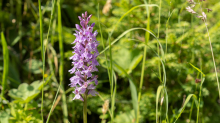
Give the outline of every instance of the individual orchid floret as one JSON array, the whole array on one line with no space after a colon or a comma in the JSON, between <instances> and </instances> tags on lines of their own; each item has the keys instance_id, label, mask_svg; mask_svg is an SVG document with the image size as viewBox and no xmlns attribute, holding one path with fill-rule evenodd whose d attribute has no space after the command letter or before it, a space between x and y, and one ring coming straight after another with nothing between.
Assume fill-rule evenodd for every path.
<instances>
[{"instance_id":1,"label":"individual orchid floret","mask_svg":"<svg viewBox=\"0 0 220 123\"><path fill-rule=\"evenodd\" d=\"M193 14L197 13L189 6L185 8L187 9L186 10L191 13Z\"/></svg>"},{"instance_id":2,"label":"individual orchid floret","mask_svg":"<svg viewBox=\"0 0 220 123\"><path fill-rule=\"evenodd\" d=\"M78 99L84 101L80 93L82 93L77 89L76 88L74 92L73 93L75 94L75 98L74 96L73 100Z\"/></svg>"},{"instance_id":3,"label":"individual orchid floret","mask_svg":"<svg viewBox=\"0 0 220 123\"><path fill-rule=\"evenodd\" d=\"M74 76L70 78L70 82L69 86L74 88L75 89L73 93L76 95L73 99L74 100L76 99L84 101L84 95L89 95L90 93L93 97L94 96L98 94L95 89L97 84L98 84L97 75L93 75L93 71L94 72L99 70L95 67L100 65L99 64L97 60L96 60L99 53L97 49L99 43L96 39L97 33L98 35L97 31L93 31L93 27L95 26L95 22L90 25L88 24L92 16L92 15L87 16L87 12L86 12L80 17L81 16L78 17L80 21L80 25L76 24L76 29L77 29L74 34L76 38L72 44L76 44L73 48L73 56L70 57L70 60L72 60L73 68L68 71L72 74L74 73Z\"/></svg>"},{"instance_id":4,"label":"individual orchid floret","mask_svg":"<svg viewBox=\"0 0 220 123\"><path fill-rule=\"evenodd\" d=\"M206 12L202 12L203 18L206 19L207 17L205 13Z\"/></svg>"},{"instance_id":5,"label":"individual orchid floret","mask_svg":"<svg viewBox=\"0 0 220 123\"><path fill-rule=\"evenodd\" d=\"M191 4L195 4L194 0L189 0L187 1Z\"/></svg>"},{"instance_id":6,"label":"individual orchid floret","mask_svg":"<svg viewBox=\"0 0 220 123\"><path fill-rule=\"evenodd\" d=\"M198 16L196 17L201 18L201 20L205 21L207 17L205 13L206 12L202 12L202 16Z\"/></svg>"}]
</instances>

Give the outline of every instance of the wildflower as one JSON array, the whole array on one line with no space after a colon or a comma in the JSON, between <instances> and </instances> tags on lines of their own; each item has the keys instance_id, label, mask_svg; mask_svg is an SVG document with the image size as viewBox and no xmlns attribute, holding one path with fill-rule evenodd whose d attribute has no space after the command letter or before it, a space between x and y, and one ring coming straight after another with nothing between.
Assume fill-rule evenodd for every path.
<instances>
[{"instance_id":1,"label":"wildflower","mask_svg":"<svg viewBox=\"0 0 220 123\"><path fill-rule=\"evenodd\" d=\"M82 14L82 17L78 17L80 21L80 25L76 24L76 29L77 29L74 34L76 38L73 43L75 46L73 47L74 51L73 50L74 55L70 58L73 62L74 67L68 71L72 74L76 74L74 76L70 78L70 87L71 87L75 88L74 92L75 96L72 100L78 99L84 101L82 94L83 95L87 95L92 94L90 95L94 96L99 93L95 91L96 85L98 84L97 75L93 75L92 72L97 71L99 70L95 67L99 65L99 64L97 60L96 59L99 54L97 47L99 44L97 40L96 39L97 33L98 35L97 31L93 32L93 28L95 24L95 23L90 24L92 25L87 25L91 18L92 14L87 17L87 12L84 13L86 14ZM93 83L91 82L95 82L95 86Z\"/></svg>"},{"instance_id":2,"label":"wildflower","mask_svg":"<svg viewBox=\"0 0 220 123\"><path fill-rule=\"evenodd\" d=\"M203 12L202 11L202 16L198 16L196 17L203 19L201 20L205 21L207 17L205 13Z\"/></svg>"},{"instance_id":3,"label":"wildflower","mask_svg":"<svg viewBox=\"0 0 220 123\"><path fill-rule=\"evenodd\" d=\"M197 13L189 6L185 8L187 9L187 11L193 14Z\"/></svg>"},{"instance_id":4,"label":"wildflower","mask_svg":"<svg viewBox=\"0 0 220 123\"><path fill-rule=\"evenodd\" d=\"M206 12L202 12L202 14L205 20L207 18L206 14L204 13Z\"/></svg>"}]
</instances>

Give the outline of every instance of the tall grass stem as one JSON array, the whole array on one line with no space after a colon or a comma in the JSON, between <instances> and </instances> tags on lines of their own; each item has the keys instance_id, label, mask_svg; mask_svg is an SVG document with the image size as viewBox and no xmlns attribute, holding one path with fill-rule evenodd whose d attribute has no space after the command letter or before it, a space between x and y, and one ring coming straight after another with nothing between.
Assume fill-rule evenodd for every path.
<instances>
[{"instance_id":1,"label":"tall grass stem","mask_svg":"<svg viewBox=\"0 0 220 123\"><path fill-rule=\"evenodd\" d=\"M145 45L144 47L144 52L142 65L141 74L139 89L138 98L138 102L136 118L136 120L137 118L136 123L139 123L139 113L140 115L139 106L141 98L142 89L143 85L144 73L146 58L147 52L147 46ZM147 21L148 19L147 24L147 30L150 30L150 16L149 7L146 7L147 15L148 18ZM151 33L147 32L145 34L145 43L146 44L149 42L150 34ZM143 3L148 4L146 0L143 1L145 2Z\"/></svg>"},{"instance_id":2,"label":"tall grass stem","mask_svg":"<svg viewBox=\"0 0 220 123\"><path fill-rule=\"evenodd\" d=\"M210 47L211 52L212 56L213 63L215 71L215 75L217 80L218 89L219 93L219 100L220 98L220 87L219 83L217 70L216 66L215 61L213 50L211 40L208 28L207 24L208 25L205 18L205 21L206 30L208 34ZM200 1L198 0L198 1L200 5L201 13L202 11L202 9Z\"/></svg>"},{"instance_id":3,"label":"tall grass stem","mask_svg":"<svg viewBox=\"0 0 220 123\"><path fill-rule=\"evenodd\" d=\"M99 27L101 38L103 49L104 50L105 49L104 38L103 40L102 29L100 20L99 9L99 3L98 6L98 12L97 16L98 16ZM110 85L113 85L111 84L112 82L111 81L110 70L107 59L107 55L105 51L104 53L105 57L105 62L107 67L107 71L109 79ZM112 114L114 107L113 103L112 103L110 104L113 104L111 106L112 108L111 111L110 116L111 114L111 119L113 119L113 115L112 117L113 114ZM113 98L116 98L114 97L113 96L111 102L112 102L113 102ZM111 92L111 97L112 95L112 90ZM112 89L112 86L111 87Z\"/></svg>"},{"instance_id":4,"label":"tall grass stem","mask_svg":"<svg viewBox=\"0 0 220 123\"><path fill-rule=\"evenodd\" d=\"M199 112L200 104L201 96L202 86L204 82L205 78L202 78L202 82L201 82L199 96L199 100L197 108L197 118L196 123L200 122L199 121Z\"/></svg>"},{"instance_id":5,"label":"tall grass stem","mask_svg":"<svg viewBox=\"0 0 220 123\"><path fill-rule=\"evenodd\" d=\"M47 47L49 40L48 42L48 38L50 34L50 29L52 25L52 22L54 18L54 12L56 7L55 7L57 0L53 0L53 6L52 7L50 20L48 30L46 42L43 56L45 60L46 50L47 52ZM55 101L54 99L53 104L51 108L46 122L49 122L50 117L53 107L53 106L55 102ZM57 92L55 99L56 99L58 93ZM60 86L59 87L60 89Z\"/></svg>"},{"instance_id":6,"label":"tall grass stem","mask_svg":"<svg viewBox=\"0 0 220 123\"><path fill-rule=\"evenodd\" d=\"M220 87L218 78L217 69L216 67L214 55L212 45L209 33L207 25L207 24L205 21L206 28L208 35L209 39L210 47L211 50L213 63L215 71L215 75L217 80L218 89L219 93L219 100L220 98Z\"/></svg>"},{"instance_id":7,"label":"tall grass stem","mask_svg":"<svg viewBox=\"0 0 220 123\"><path fill-rule=\"evenodd\" d=\"M60 57L60 61L59 72L60 82L61 90L64 90L64 82L63 84L64 76L64 55L63 40L62 26L61 13L61 0L59 0L57 1L58 17L58 27L59 39L59 43ZM68 123L68 113L66 101L66 96L64 91L62 91L62 101L63 117L64 115L63 121L64 123Z\"/></svg>"},{"instance_id":8,"label":"tall grass stem","mask_svg":"<svg viewBox=\"0 0 220 123\"><path fill-rule=\"evenodd\" d=\"M44 48L43 37L43 20L42 22L43 19L41 9L41 0L38 0L39 12L40 27L40 35L41 49L41 53L43 65L43 69L42 74L43 78L43 82L44 84L44 78L45 64ZM42 92L41 107L41 112L42 122L44 122L43 113L43 103L44 97L43 99L44 93L44 85L43 83L42 86Z\"/></svg>"}]
</instances>

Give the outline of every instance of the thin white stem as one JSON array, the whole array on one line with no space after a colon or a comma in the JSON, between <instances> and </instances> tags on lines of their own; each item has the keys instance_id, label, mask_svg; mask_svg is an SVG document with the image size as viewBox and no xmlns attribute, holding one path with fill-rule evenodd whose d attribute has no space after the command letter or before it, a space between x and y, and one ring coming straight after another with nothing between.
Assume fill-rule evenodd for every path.
<instances>
[{"instance_id":1,"label":"thin white stem","mask_svg":"<svg viewBox=\"0 0 220 123\"><path fill-rule=\"evenodd\" d=\"M206 29L208 34L210 46L211 51L212 55L213 62L215 70L215 73L217 81L218 88L219 94L219 100L220 98L220 89L218 77L217 72L215 61L213 50L211 41L208 29L207 24L205 21Z\"/></svg>"},{"instance_id":2,"label":"thin white stem","mask_svg":"<svg viewBox=\"0 0 220 123\"><path fill-rule=\"evenodd\" d=\"M206 29L208 34L210 46L211 51L212 55L213 62L215 70L215 73L217 81L218 88L219 94L219 100L220 98L220 89L218 77L217 72L215 61L214 56L213 50L210 37L207 25L206 18L205 18L204 22L206 26ZM202 13L202 9L200 1L198 0L200 7Z\"/></svg>"}]
</instances>

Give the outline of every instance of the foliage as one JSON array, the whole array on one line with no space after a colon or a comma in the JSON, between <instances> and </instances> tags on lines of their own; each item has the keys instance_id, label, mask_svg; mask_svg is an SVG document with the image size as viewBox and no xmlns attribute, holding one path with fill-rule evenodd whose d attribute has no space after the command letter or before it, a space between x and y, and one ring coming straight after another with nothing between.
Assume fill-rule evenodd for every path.
<instances>
[{"instance_id":1,"label":"foliage","mask_svg":"<svg viewBox=\"0 0 220 123\"><path fill-rule=\"evenodd\" d=\"M72 68L69 58L72 54L72 43L76 38L72 34L75 30L75 23L79 24L78 16L82 13L86 11L93 16L90 21L96 23L94 29L99 31L97 38L100 44L98 50L100 53L98 60L101 66L98 67L99 84L96 88L100 95L96 97L88 97L88 121L93 122L136 122L138 117L140 123L151 122L176 122L181 123L190 122L216 122L220 121L219 97L218 93L216 80L206 27L203 21L185 10L188 5L187 0L177 0L173 1L169 0L111 0L111 7L107 13L101 12L107 1L99 0L54 0L50 1L46 0L41 0L41 8L42 16L39 13L39 4L37 0L0 0L0 28L1 32L0 49L0 86L1 90L0 107L0 121L5 123L9 122L43 122L40 114L42 113L44 122L48 119L48 115L51 110L49 122L82 122L82 102L72 100L74 96L73 89L68 86L70 82L69 79L72 75L67 71ZM207 15L207 22L214 52L216 65L218 71L220 64L220 58L218 53L220 46L219 40L220 36L219 28L220 24L218 13L220 10L220 2L216 1L204 1L200 4ZM141 90L139 89L144 52L146 46L146 57L144 67L143 85ZM109 109L106 114L102 114L102 106L105 100L110 100ZM145 4L156 4L159 7L148 7ZM146 43L146 35L151 32L148 43ZM138 104L138 92L142 93L140 101ZM196 5L194 9L197 11L201 10L200 6ZM206 8L212 9L212 12L207 12ZM111 71L112 69L112 79L109 78ZM147 28L149 22L149 30L142 30ZM165 83L163 77L167 77ZM42 24L40 21L40 17L42 17ZM99 27L99 22L101 27L101 33ZM148 9L150 14L148 19ZM102 38L104 43L103 49ZM112 42L111 49L109 47Z\"/></svg>"},{"instance_id":2,"label":"foliage","mask_svg":"<svg viewBox=\"0 0 220 123\"><path fill-rule=\"evenodd\" d=\"M14 99L15 99L14 102L18 102L22 104L23 103L27 103L34 99L40 92L40 90L39 89L42 84L42 81L41 83L38 81L33 82L31 85L26 84L28 83L24 83L20 85L19 85L18 89L13 89L9 90L9 91L8 95Z\"/></svg>"}]
</instances>

